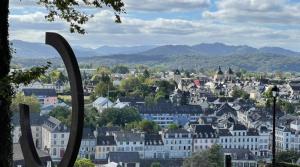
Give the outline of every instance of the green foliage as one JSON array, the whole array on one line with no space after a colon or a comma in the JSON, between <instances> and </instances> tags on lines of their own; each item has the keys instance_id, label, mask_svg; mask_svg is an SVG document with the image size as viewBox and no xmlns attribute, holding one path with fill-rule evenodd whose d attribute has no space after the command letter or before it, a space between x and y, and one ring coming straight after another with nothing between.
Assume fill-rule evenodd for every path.
<instances>
[{"instance_id":1,"label":"green foliage","mask_svg":"<svg viewBox=\"0 0 300 167\"><path fill-rule=\"evenodd\" d=\"M168 128L169 130L173 130L181 128L177 125L178 124L173 123L169 125Z\"/></svg>"},{"instance_id":2,"label":"green foliage","mask_svg":"<svg viewBox=\"0 0 300 167\"><path fill-rule=\"evenodd\" d=\"M99 82L96 86L94 91L94 95L97 96L102 96L104 97L108 95L109 88L110 90L113 89L114 89L113 84L112 82L107 83L103 82Z\"/></svg>"},{"instance_id":3,"label":"green foliage","mask_svg":"<svg viewBox=\"0 0 300 167\"><path fill-rule=\"evenodd\" d=\"M99 116L99 114L95 108L85 108L85 110L84 115L85 113L84 120L84 125L85 127L96 128L98 122Z\"/></svg>"},{"instance_id":4,"label":"green foliage","mask_svg":"<svg viewBox=\"0 0 300 167\"><path fill-rule=\"evenodd\" d=\"M132 122L128 124L126 124L125 128L126 130L130 130L134 129L145 132L146 133L158 133L160 129L160 126L154 122L153 121L143 120L141 121Z\"/></svg>"},{"instance_id":5,"label":"green foliage","mask_svg":"<svg viewBox=\"0 0 300 167\"><path fill-rule=\"evenodd\" d=\"M146 68L143 73L143 77L145 78L149 78L150 76L150 74L148 70Z\"/></svg>"},{"instance_id":6,"label":"green foliage","mask_svg":"<svg viewBox=\"0 0 300 167\"><path fill-rule=\"evenodd\" d=\"M135 108L127 107L126 107L121 109L115 108L109 108L104 110L100 115L99 119L99 123L100 127L108 125L115 125L124 127L127 124L133 122L142 120L138 112Z\"/></svg>"},{"instance_id":7,"label":"green foliage","mask_svg":"<svg viewBox=\"0 0 300 167\"><path fill-rule=\"evenodd\" d=\"M77 159L75 162L74 167L95 167L95 165L91 160L83 158L84 159Z\"/></svg>"},{"instance_id":8,"label":"green foliage","mask_svg":"<svg viewBox=\"0 0 300 167\"><path fill-rule=\"evenodd\" d=\"M126 74L129 73L129 70L127 66L122 65L119 65L115 66L112 70L113 74L114 73Z\"/></svg>"},{"instance_id":9,"label":"green foliage","mask_svg":"<svg viewBox=\"0 0 300 167\"><path fill-rule=\"evenodd\" d=\"M157 102L154 96L150 95L149 95L145 97L145 104L148 106L152 106L156 104Z\"/></svg>"},{"instance_id":10,"label":"green foliage","mask_svg":"<svg viewBox=\"0 0 300 167\"><path fill-rule=\"evenodd\" d=\"M38 4L45 7L48 11L48 15L45 16L46 19L51 22L58 18L64 20L68 22L70 26L70 31L71 33L76 32L81 34L85 34L85 29L81 26L84 24L93 16L92 14L88 14L82 9L85 7L89 8L92 7L98 8L102 8L103 6L110 7L114 10L115 14L115 20L116 24L121 22L120 15L121 13L125 13L124 4L121 0L97 0L85 1L87 0L77 1L72 0L70 1L57 1L39 0Z\"/></svg>"},{"instance_id":11,"label":"green foliage","mask_svg":"<svg viewBox=\"0 0 300 167\"><path fill-rule=\"evenodd\" d=\"M12 99L11 108L10 106L11 111L15 111L19 112L19 104L26 104L28 105L31 112L40 112L40 110L41 106L38 99L34 96L24 96L23 94L19 93L17 93L15 97Z\"/></svg>"},{"instance_id":12,"label":"green foliage","mask_svg":"<svg viewBox=\"0 0 300 167\"><path fill-rule=\"evenodd\" d=\"M295 151L283 151L276 154L276 161L279 162L291 163L295 163L300 157L300 153Z\"/></svg>"},{"instance_id":13,"label":"green foliage","mask_svg":"<svg viewBox=\"0 0 300 167\"><path fill-rule=\"evenodd\" d=\"M295 105L287 101L279 100L278 103L280 107L281 110L287 113L291 114L295 114Z\"/></svg>"},{"instance_id":14,"label":"green foliage","mask_svg":"<svg viewBox=\"0 0 300 167\"><path fill-rule=\"evenodd\" d=\"M68 79L62 72L57 70L54 70L50 72L49 75L52 83L54 83L59 80L63 82L66 82Z\"/></svg>"},{"instance_id":15,"label":"green foliage","mask_svg":"<svg viewBox=\"0 0 300 167\"><path fill-rule=\"evenodd\" d=\"M249 99L250 95L245 91L242 89L235 87L231 93L231 96L235 98L238 98Z\"/></svg>"},{"instance_id":16,"label":"green foliage","mask_svg":"<svg viewBox=\"0 0 300 167\"><path fill-rule=\"evenodd\" d=\"M153 82L152 80L148 78L149 79L140 76L138 77L131 76L126 79L121 80L120 87L119 86L120 91L125 93L126 96L139 96L144 97L149 95L151 91L150 87Z\"/></svg>"},{"instance_id":17,"label":"green foliage","mask_svg":"<svg viewBox=\"0 0 300 167\"><path fill-rule=\"evenodd\" d=\"M13 71L9 77L10 82L17 85L22 84L26 85L32 82L32 81L37 79L47 71L51 64L52 63L48 62L46 63L48 64L40 67L34 67L28 70L24 71L19 70Z\"/></svg>"},{"instance_id":18,"label":"green foliage","mask_svg":"<svg viewBox=\"0 0 300 167\"><path fill-rule=\"evenodd\" d=\"M59 120L64 124L70 126L71 122L71 113L69 109L65 107L58 106L54 108L49 114L49 116L55 117L55 118Z\"/></svg>"},{"instance_id":19,"label":"green foliage","mask_svg":"<svg viewBox=\"0 0 300 167\"><path fill-rule=\"evenodd\" d=\"M185 160L183 164L183 167L222 167L224 166L224 162L223 155L221 151L221 147L217 145L213 145L210 149L195 153L190 157Z\"/></svg>"},{"instance_id":20,"label":"green foliage","mask_svg":"<svg viewBox=\"0 0 300 167\"><path fill-rule=\"evenodd\" d=\"M161 167L160 163L158 162L153 162L151 165L151 167Z\"/></svg>"}]
</instances>

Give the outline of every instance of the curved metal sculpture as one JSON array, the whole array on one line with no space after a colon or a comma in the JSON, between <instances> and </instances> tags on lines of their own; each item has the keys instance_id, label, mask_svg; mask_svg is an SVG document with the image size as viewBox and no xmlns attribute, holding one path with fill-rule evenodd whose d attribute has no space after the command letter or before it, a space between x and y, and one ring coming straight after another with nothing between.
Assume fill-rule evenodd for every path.
<instances>
[{"instance_id":1,"label":"curved metal sculpture","mask_svg":"<svg viewBox=\"0 0 300 167\"><path fill-rule=\"evenodd\" d=\"M72 119L68 144L64 155L58 167L73 167L77 157L78 152L79 152L82 135L84 119L84 101L83 94L82 81L78 64L76 58L72 49L66 40L59 34L50 32L46 32L46 44L53 46L59 53L62 58L67 70L68 75L70 83L72 100ZM22 135L20 139L21 148L24 156L25 164L28 167L41 167L43 166L41 161L34 146L34 144L31 131L29 113L29 106L20 103L20 122Z\"/></svg>"}]
</instances>

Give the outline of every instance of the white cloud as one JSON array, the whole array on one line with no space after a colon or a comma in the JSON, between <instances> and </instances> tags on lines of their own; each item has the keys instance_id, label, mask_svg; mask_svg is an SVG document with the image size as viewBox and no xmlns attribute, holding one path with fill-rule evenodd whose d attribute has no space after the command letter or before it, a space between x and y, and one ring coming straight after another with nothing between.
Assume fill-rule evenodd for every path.
<instances>
[{"instance_id":1,"label":"white cloud","mask_svg":"<svg viewBox=\"0 0 300 167\"><path fill-rule=\"evenodd\" d=\"M297 15L299 13L287 12L285 6L282 6L283 1L276 0L274 4L266 4L267 0L260 1L250 0L239 1L238 5L233 3L238 1L223 0L217 3L217 10L214 12L207 12L203 15L206 15L205 19L193 20L180 19L176 18L162 18L158 17L146 20L130 15L123 16L121 25L114 23L114 15L111 10L102 9L84 26L89 34L84 35L70 34L68 30L68 24L61 21L57 21L49 23L44 20L45 13L41 12L30 12L27 14L18 14L14 13L10 15L11 39L18 39L35 42L43 42L44 31L55 31L61 33L73 45L80 45L86 47L98 47L102 45L125 45L127 46L132 45L175 44L195 44L203 42L221 42L238 45L245 44L257 47L264 46L279 46L294 49L298 49L297 43L300 43L300 30L288 27L281 29L277 27L265 26L263 19L267 19L267 17L273 17L273 23L278 19L277 24L284 26L288 18L282 24L279 18L283 17L282 13L286 13L286 15ZM298 10L298 5L288 6L295 11ZM267 14L274 12L281 16ZM289 19L296 23L298 20ZM258 24L251 24L253 22Z\"/></svg>"},{"instance_id":2,"label":"white cloud","mask_svg":"<svg viewBox=\"0 0 300 167\"><path fill-rule=\"evenodd\" d=\"M208 8L211 4L210 0L159 0L161 1L153 0L124 0L125 6L125 8L129 11L133 10L138 11L152 11L156 12L163 11L173 12L182 11L187 11L193 9L199 9Z\"/></svg>"},{"instance_id":3,"label":"white cloud","mask_svg":"<svg viewBox=\"0 0 300 167\"><path fill-rule=\"evenodd\" d=\"M295 3L291 4L286 0L244 0L240 1L232 0L221 0L217 2L217 11L206 11L202 14L204 18L209 19L214 19L222 21L226 21L233 22L231 21L240 22L244 22L266 24L266 23L273 24L300 24L300 3Z\"/></svg>"}]
</instances>

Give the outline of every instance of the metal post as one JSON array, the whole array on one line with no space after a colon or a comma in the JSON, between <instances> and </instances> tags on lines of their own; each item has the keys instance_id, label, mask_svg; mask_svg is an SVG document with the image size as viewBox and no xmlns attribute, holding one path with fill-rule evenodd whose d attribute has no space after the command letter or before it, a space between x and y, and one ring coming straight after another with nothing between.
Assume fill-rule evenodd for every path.
<instances>
[{"instance_id":1,"label":"metal post","mask_svg":"<svg viewBox=\"0 0 300 167\"><path fill-rule=\"evenodd\" d=\"M275 107L276 109L276 97L274 97L273 102L273 127L272 142L272 166L275 167L275 160L276 146L275 129L276 125L275 124L276 114L275 109L276 111Z\"/></svg>"}]
</instances>

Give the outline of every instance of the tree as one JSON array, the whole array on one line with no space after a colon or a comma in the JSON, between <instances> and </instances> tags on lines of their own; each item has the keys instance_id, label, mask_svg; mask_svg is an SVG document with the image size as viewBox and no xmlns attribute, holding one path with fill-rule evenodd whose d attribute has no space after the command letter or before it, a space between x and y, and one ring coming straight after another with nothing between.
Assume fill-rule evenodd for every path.
<instances>
[{"instance_id":1,"label":"tree","mask_svg":"<svg viewBox=\"0 0 300 167\"><path fill-rule=\"evenodd\" d=\"M160 163L158 162L153 162L152 164L151 162L151 167L161 167Z\"/></svg>"},{"instance_id":2,"label":"tree","mask_svg":"<svg viewBox=\"0 0 300 167\"><path fill-rule=\"evenodd\" d=\"M149 95L145 97L145 103L147 106L151 106L156 104L157 102L155 99L155 97L151 95Z\"/></svg>"},{"instance_id":3,"label":"tree","mask_svg":"<svg viewBox=\"0 0 300 167\"><path fill-rule=\"evenodd\" d=\"M19 93L17 93L15 97L12 99L11 108L10 106L11 111L15 111L19 112L19 104L26 104L28 105L31 112L40 112L40 110L41 106L39 100L34 96L24 96L23 94Z\"/></svg>"},{"instance_id":4,"label":"tree","mask_svg":"<svg viewBox=\"0 0 300 167\"><path fill-rule=\"evenodd\" d=\"M179 128L179 126L177 124L173 123L169 125L168 128L170 130L180 129Z\"/></svg>"},{"instance_id":5,"label":"tree","mask_svg":"<svg viewBox=\"0 0 300 167\"><path fill-rule=\"evenodd\" d=\"M140 129L145 132L148 133L158 133L158 132L160 129L159 125L154 122L155 121L142 120L140 123Z\"/></svg>"},{"instance_id":6,"label":"tree","mask_svg":"<svg viewBox=\"0 0 300 167\"><path fill-rule=\"evenodd\" d=\"M279 162L294 163L300 158L300 154L299 152L288 150L290 151L283 151L276 154L276 161Z\"/></svg>"},{"instance_id":7,"label":"tree","mask_svg":"<svg viewBox=\"0 0 300 167\"><path fill-rule=\"evenodd\" d=\"M99 118L99 114L95 108L85 108L84 125L86 127L95 128L97 124Z\"/></svg>"},{"instance_id":8,"label":"tree","mask_svg":"<svg viewBox=\"0 0 300 167\"><path fill-rule=\"evenodd\" d=\"M126 74L129 73L129 70L127 66L122 65L119 65L115 66L112 70L113 74L114 73Z\"/></svg>"},{"instance_id":9,"label":"tree","mask_svg":"<svg viewBox=\"0 0 300 167\"><path fill-rule=\"evenodd\" d=\"M52 83L54 83L59 80L63 82L66 82L68 80L66 76L60 71L56 70L52 70L54 71L51 71L49 75Z\"/></svg>"},{"instance_id":10,"label":"tree","mask_svg":"<svg viewBox=\"0 0 300 167\"><path fill-rule=\"evenodd\" d=\"M84 158L82 159L77 159L75 162L74 167L95 167L95 165L91 160Z\"/></svg>"},{"instance_id":11,"label":"tree","mask_svg":"<svg viewBox=\"0 0 300 167\"><path fill-rule=\"evenodd\" d=\"M107 96L109 89L113 89L113 83L111 82L107 83L100 81L102 82L100 82L96 85L95 90L94 92L95 96Z\"/></svg>"},{"instance_id":12,"label":"tree","mask_svg":"<svg viewBox=\"0 0 300 167\"><path fill-rule=\"evenodd\" d=\"M59 120L64 124L70 126L71 124L71 113L69 109L65 107L59 106L55 107L49 114L49 116L50 116L54 117Z\"/></svg>"},{"instance_id":13,"label":"tree","mask_svg":"<svg viewBox=\"0 0 300 167\"><path fill-rule=\"evenodd\" d=\"M137 121L126 124L125 128L126 130L130 130L134 129L142 131L146 133L158 133L160 129L160 126L153 121L145 120L141 120L143 121Z\"/></svg>"},{"instance_id":14,"label":"tree","mask_svg":"<svg viewBox=\"0 0 300 167\"><path fill-rule=\"evenodd\" d=\"M221 150L221 146L217 145L213 145L210 149L195 153L190 157L185 160L183 164L183 167L220 167L224 166L224 161L223 154Z\"/></svg>"},{"instance_id":15,"label":"tree","mask_svg":"<svg viewBox=\"0 0 300 167\"><path fill-rule=\"evenodd\" d=\"M11 113L9 108L13 94L13 90L11 85L12 81L9 78L11 55L8 30L9 0L0 0L0 60L1 64L0 69L0 112L0 132L1 130L0 141L1 145L0 146L0 166L7 167L12 166L12 145L11 128L12 130L11 121ZM40 5L44 6L48 10L48 14L46 17L48 21L53 21L57 18L63 19L69 23L70 27L70 32L77 32L83 34L86 32L80 25L85 24L92 15L89 15L84 12L79 10L85 9L81 6L86 6L98 8L102 8L102 6L107 6L112 8L115 12L115 21L121 23L120 14L125 12L124 3L120 0L103 0L99 1L97 0L87 1L83 0L59 1L37 0ZM26 80L32 77L31 76L27 76Z\"/></svg>"},{"instance_id":16,"label":"tree","mask_svg":"<svg viewBox=\"0 0 300 167\"><path fill-rule=\"evenodd\" d=\"M232 90L231 95L232 97L237 98L249 99L250 95L245 91L239 88L236 87Z\"/></svg>"},{"instance_id":17,"label":"tree","mask_svg":"<svg viewBox=\"0 0 300 167\"><path fill-rule=\"evenodd\" d=\"M146 68L143 73L144 78L149 78L150 76L150 74L148 70Z\"/></svg>"},{"instance_id":18,"label":"tree","mask_svg":"<svg viewBox=\"0 0 300 167\"><path fill-rule=\"evenodd\" d=\"M120 126L124 127L127 124L133 122L142 120L141 119L141 118L138 111L134 108L128 107L126 107L121 109L115 108L110 108L106 109L100 114L99 118L99 122L100 127L108 125L108 124Z\"/></svg>"}]
</instances>

